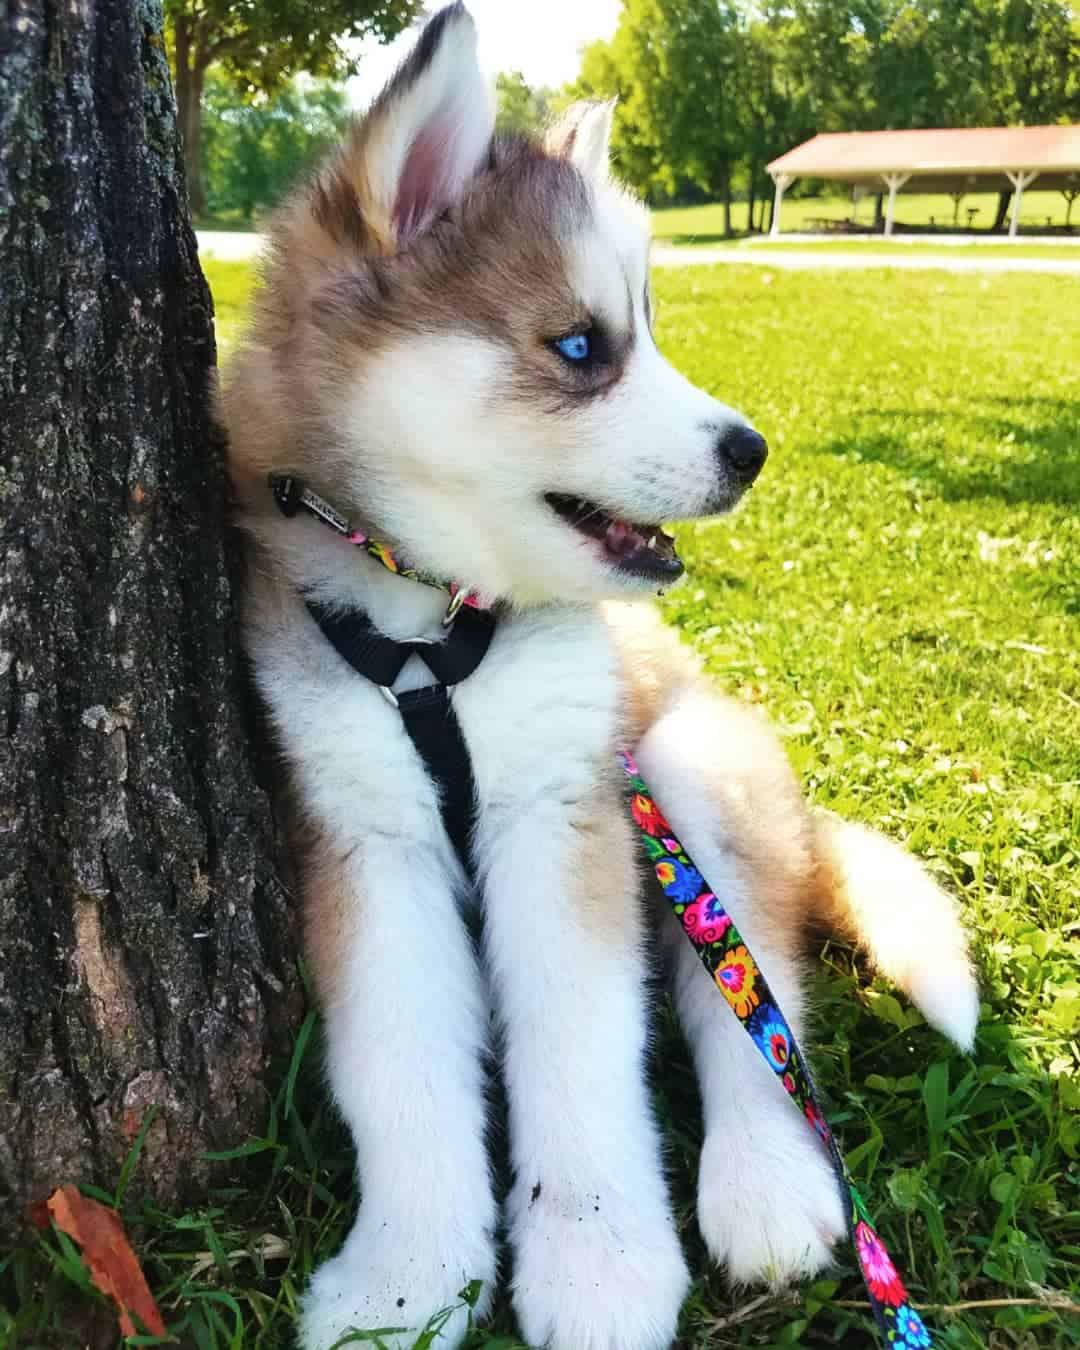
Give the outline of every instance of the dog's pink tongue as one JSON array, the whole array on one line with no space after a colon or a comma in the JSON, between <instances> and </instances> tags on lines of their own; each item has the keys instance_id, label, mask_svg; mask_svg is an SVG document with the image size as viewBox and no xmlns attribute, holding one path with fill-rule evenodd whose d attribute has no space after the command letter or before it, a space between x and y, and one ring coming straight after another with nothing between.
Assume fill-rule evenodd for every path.
<instances>
[{"instance_id":1,"label":"dog's pink tongue","mask_svg":"<svg viewBox=\"0 0 1080 1350\"><path fill-rule=\"evenodd\" d=\"M605 534L605 547L614 557L622 557L646 547L647 543L643 535L626 522L615 518L609 525Z\"/></svg>"}]
</instances>

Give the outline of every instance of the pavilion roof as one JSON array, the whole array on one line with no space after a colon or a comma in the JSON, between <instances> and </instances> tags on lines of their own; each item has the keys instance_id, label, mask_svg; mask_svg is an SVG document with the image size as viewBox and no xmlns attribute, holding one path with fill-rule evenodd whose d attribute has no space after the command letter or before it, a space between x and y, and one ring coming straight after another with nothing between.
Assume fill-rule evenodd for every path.
<instances>
[{"instance_id":1,"label":"pavilion roof","mask_svg":"<svg viewBox=\"0 0 1080 1350\"><path fill-rule=\"evenodd\" d=\"M1080 125L959 129L931 129L819 134L769 163L768 172L852 182L879 177L884 174L911 174L913 178L948 179L993 175L1030 170L1064 180L1075 176L1080 186Z\"/></svg>"}]
</instances>

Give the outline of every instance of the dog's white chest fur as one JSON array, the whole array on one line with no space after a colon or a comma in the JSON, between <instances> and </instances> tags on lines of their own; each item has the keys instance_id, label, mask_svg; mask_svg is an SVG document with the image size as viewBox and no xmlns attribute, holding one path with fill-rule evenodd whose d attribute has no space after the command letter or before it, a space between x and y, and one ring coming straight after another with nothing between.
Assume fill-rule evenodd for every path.
<instances>
[{"instance_id":1,"label":"dog's white chest fur","mask_svg":"<svg viewBox=\"0 0 1080 1350\"><path fill-rule=\"evenodd\" d=\"M479 671L456 691L454 703L472 756L480 803L479 833L482 845L521 812L548 809L551 802L564 812L581 803L595 788L600 776L608 777L615 746L618 696L615 657L608 631L593 609L550 609L515 617L498 631Z\"/></svg>"},{"instance_id":2,"label":"dog's white chest fur","mask_svg":"<svg viewBox=\"0 0 1080 1350\"><path fill-rule=\"evenodd\" d=\"M483 855L501 830L526 811L543 810L550 801L563 813L593 793L599 777L609 777L616 740L618 693L616 660L609 632L595 608L554 607L502 617L478 670L452 691L453 706L466 739L478 791L477 842ZM271 708L281 742L322 825L351 845L361 818L369 829L449 858L433 787L394 707L373 684L356 672L333 650L297 600L278 609L272 625L256 621L250 637L260 689ZM402 603L386 606L387 588L371 576L363 594L381 608L380 623L396 636L444 637L440 622L446 597L391 577L389 589ZM400 692L435 682L420 660L413 657L394 687ZM357 569L372 569L370 560L353 557Z\"/></svg>"}]
</instances>

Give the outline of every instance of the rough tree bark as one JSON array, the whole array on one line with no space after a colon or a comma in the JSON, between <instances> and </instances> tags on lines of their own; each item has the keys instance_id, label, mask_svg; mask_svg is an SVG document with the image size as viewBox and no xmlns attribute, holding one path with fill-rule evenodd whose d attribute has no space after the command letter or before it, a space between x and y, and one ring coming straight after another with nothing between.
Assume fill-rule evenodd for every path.
<instances>
[{"instance_id":1,"label":"rough tree bark","mask_svg":"<svg viewBox=\"0 0 1080 1350\"><path fill-rule=\"evenodd\" d=\"M222 451L211 435L206 394L214 357L210 302L187 217L174 111L157 0L13 0L0 20L0 1237L11 1238L28 1203L64 1180L111 1184L150 1106L159 1108L135 1182L165 1204L197 1195L207 1180L202 1151L239 1141L262 1121L268 1050L282 1045L297 1001L290 914L276 870L273 818L249 757L245 688L238 652Z\"/></svg>"}]
</instances>

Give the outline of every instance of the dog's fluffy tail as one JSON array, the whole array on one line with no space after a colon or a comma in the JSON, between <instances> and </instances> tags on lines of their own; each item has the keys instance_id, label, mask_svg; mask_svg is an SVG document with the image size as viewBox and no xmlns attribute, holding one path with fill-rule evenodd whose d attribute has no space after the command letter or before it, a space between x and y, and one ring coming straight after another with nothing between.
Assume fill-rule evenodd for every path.
<instances>
[{"instance_id":1,"label":"dog's fluffy tail","mask_svg":"<svg viewBox=\"0 0 1080 1350\"><path fill-rule=\"evenodd\" d=\"M872 830L822 814L817 822L828 874L823 918L829 927L866 948L878 968L909 996L930 1023L966 1051L972 1047L978 1015L978 989L968 953L968 943L953 900L935 884L914 858Z\"/></svg>"}]
</instances>

